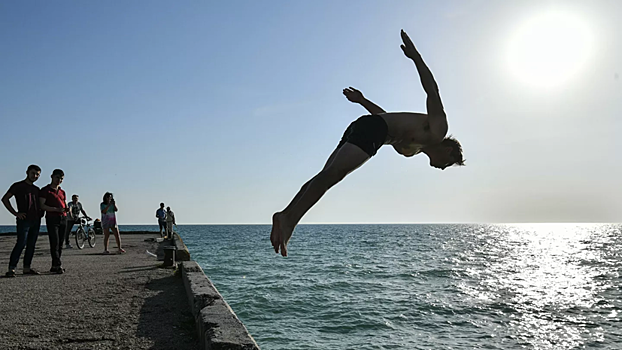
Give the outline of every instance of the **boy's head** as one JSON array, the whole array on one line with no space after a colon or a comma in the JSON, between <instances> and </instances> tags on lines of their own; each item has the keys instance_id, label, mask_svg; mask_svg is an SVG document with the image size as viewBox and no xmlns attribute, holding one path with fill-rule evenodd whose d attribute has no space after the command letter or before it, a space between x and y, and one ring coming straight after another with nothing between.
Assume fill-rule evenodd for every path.
<instances>
[{"instance_id":1,"label":"boy's head","mask_svg":"<svg viewBox=\"0 0 622 350\"><path fill-rule=\"evenodd\" d=\"M443 170L448 167L455 165L464 166L465 159L463 159L462 148L459 142L450 135L438 144L426 147L423 151L430 158L430 166Z\"/></svg>"},{"instance_id":2,"label":"boy's head","mask_svg":"<svg viewBox=\"0 0 622 350\"><path fill-rule=\"evenodd\" d=\"M36 182L40 176L41 172L41 168L38 166L33 164L28 166L26 173L27 175L27 179L31 182Z\"/></svg>"},{"instance_id":3,"label":"boy's head","mask_svg":"<svg viewBox=\"0 0 622 350\"><path fill-rule=\"evenodd\" d=\"M52 184L58 186L56 185L60 185L63 182L64 178L64 174L63 170L59 169L54 169L51 175L52 183Z\"/></svg>"}]
</instances>

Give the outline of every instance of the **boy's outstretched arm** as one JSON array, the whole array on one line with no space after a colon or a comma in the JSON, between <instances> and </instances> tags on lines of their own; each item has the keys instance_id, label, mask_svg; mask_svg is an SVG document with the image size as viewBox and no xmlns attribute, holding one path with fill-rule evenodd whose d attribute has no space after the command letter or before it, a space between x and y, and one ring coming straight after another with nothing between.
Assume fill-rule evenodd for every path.
<instances>
[{"instance_id":1,"label":"boy's outstretched arm","mask_svg":"<svg viewBox=\"0 0 622 350\"><path fill-rule=\"evenodd\" d=\"M357 103L363 106L370 114L374 115L386 113L387 112L374 103L364 97L362 93L358 90L352 87L342 89L343 93L348 100L354 103Z\"/></svg>"},{"instance_id":2,"label":"boy's outstretched arm","mask_svg":"<svg viewBox=\"0 0 622 350\"><path fill-rule=\"evenodd\" d=\"M412 59L418 71L423 88L427 95L426 107L430 123L430 127L432 132L442 137L446 135L448 129L445 111L440 96L438 86L431 72L416 49L408 35L402 30L401 35L403 43L400 47L408 58Z\"/></svg>"}]
</instances>

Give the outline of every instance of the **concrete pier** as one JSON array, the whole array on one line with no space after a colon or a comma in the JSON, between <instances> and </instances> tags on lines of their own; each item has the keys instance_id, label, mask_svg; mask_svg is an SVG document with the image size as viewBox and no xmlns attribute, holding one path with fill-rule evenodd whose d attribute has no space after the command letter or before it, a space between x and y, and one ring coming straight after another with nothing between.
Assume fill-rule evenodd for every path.
<instances>
[{"instance_id":1,"label":"concrete pier","mask_svg":"<svg viewBox=\"0 0 622 350\"><path fill-rule=\"evenodd\" d=\"M23 254L20 260L15 278L0 278L0 349L27 349L31 350L68 349L200 349L194 318L181 274L172 269L158 268L163 263L145 252L156 252L158 243L144 241L160 234L127 234L121 233L125 254L103 255L103 237L99 235L96 247L91 248L63 250L62 261L67 273L61 275L49 273L51 261L47 234L39 237L32 267L42 272L40 276L22 275ZM3 276L7 269L10 254L16 240L16 236L1 236L0 241L0 271ZM110 250L115 253L116 245L111 236Z\"/></svg>"}]
</instances>

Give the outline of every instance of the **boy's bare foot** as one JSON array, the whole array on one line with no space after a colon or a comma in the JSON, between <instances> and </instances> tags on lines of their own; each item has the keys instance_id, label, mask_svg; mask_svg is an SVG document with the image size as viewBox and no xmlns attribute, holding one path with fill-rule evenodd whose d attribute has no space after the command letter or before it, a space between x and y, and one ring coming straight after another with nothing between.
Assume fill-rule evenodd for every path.
<instances>
[{"instance_id":1,"label":"boy's bare foot","mask_svg":"<svg viewBox=\"0 0 622 350\"><path fill-rule=\"evenodd\" d=\"M287 221L285 215L279 212L274 214L272 219L273 223L271 234L271 239L272 245L276 253L279 253L279 249L282 256L287 257L287 245L293 233L293 229L285 222Z\"/></svg>"},{"instance_id":2,"label":"boy's bare foot","mask_svg":"<svg viewBox=\"0 0 622 350\"><path fill-rule=\"evenodd\" d=\"M278 250L279 245L278 242L280 242L280 223L278 219L280 213L274 213L272 219L273 224L272 226L270 238L272 246L275 251L275 253L278 253L279 249Z\"/></svg>"}]
</instances>

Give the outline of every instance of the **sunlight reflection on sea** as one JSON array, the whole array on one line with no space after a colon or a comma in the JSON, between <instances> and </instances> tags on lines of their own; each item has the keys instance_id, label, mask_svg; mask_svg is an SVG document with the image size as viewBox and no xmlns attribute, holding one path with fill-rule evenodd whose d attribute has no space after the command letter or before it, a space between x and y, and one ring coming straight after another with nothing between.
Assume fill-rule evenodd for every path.
<instances>
[{"instance_id":1,"label":"sunlight reflection on sea","mask_svg":"<svg viewBox=\"0 0 622 350\"><path fill-rule=\"evenodd\" d=\"M605 224L473 224L469 225L304 225L297 228L290 247L291 256L285 260L270 250L269 226L184 226L179 228L194 258L198 261L263 349L519 349L618 348L622 341L619 325L622 306L620 286L622 236L621 225Z\"/></svg>"}]
</instances>

